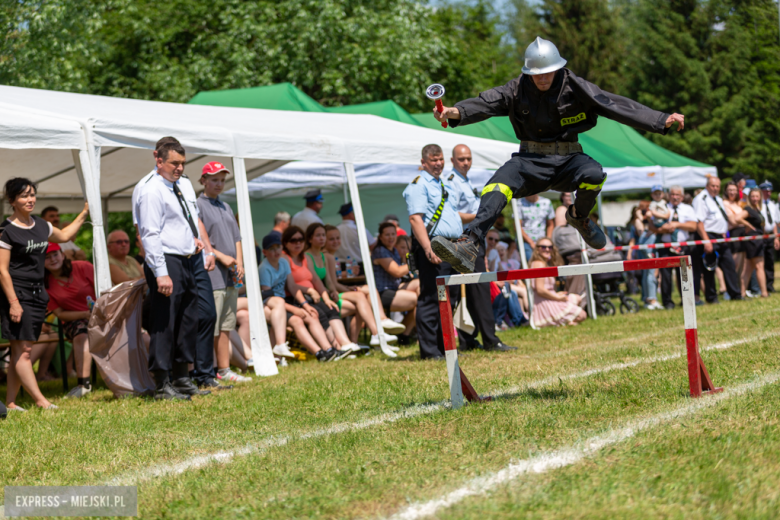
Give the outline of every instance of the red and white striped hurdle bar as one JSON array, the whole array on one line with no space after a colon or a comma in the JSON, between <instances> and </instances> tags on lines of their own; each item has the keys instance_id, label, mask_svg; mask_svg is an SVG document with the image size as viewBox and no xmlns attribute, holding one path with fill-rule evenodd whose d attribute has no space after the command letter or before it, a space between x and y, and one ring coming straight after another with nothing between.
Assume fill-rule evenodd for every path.
<instances>
[{"instance_id":1,"label":"red and white striped hurdle bar","mask_svg":"<svg viewBox=\"0 0 780 520\"><path fill-rule=\"evenodd\" d=\"M459 366L451 302L447 287L454 285L483 283L495 281L507 281L554 277L633 271L660 268L680 267L690 395L698 398L704 393L723 391L714 386L699 353L693 280L692 262L690 256L680 256L655 259L648 259L555 267L443 276L437 278L437 287L451 398L453 410L462 407L464 402L464 395L470 401L490 400L480 397L473 388Z\"/></svg>"},{"instance_id":2,"label":"red and white striped hurdle bar","mask_svg":"<svg viewBox=\"0 0 780 520\"><path fill-rule=\"evenodd\" d=\"M604 248L594 251L618 251L635 250L664 249L674 247L680 247L702 245L709 243L713 244L720 243L738 242L747 241L768 239L777 237L777 234L763 234L765 235L745 236L739 237L689 241L651 244L646 244L630 246L617 246ZM595 250L585 249L581 251L591 252Z\"/></svg>"}]
</instances>

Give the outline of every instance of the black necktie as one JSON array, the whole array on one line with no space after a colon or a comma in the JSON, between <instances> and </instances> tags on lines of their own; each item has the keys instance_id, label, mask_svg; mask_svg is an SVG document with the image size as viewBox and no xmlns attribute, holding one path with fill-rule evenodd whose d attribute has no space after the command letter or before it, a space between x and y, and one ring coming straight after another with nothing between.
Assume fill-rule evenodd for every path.
<instances>
[{"instance_id":1,"label":"black necktie","mask_svg":"<svg viewBox=\"0 0 780 520\"><path fill-rule=\"evenodd\" d=\"M671 221L676 222L680 221L679 220L677 209L677 207L673 207L673 213Z\"/></svg>"},{"instance_id":2,"label":"black necktie","mask_svg":"<svg viewBox=\"0 0 780 520\"><path fill-rule=\"evenodd\" d=\"M716 206L722 215L725 221L728 223L729 221L726 213L722 206L718 203L717 198L713 198L713 200ZM706 196L705 194L705 198L706 200Z\"/></svg>"},{"instance_id":3,"label":"black necktie","mask_svg":"<svg viewBox=\"0 0 780 520\"><path fill-rule=\"evenodd\" d=\"M767 201L764 205L766 208L767 220L770 226L774 224L771 215L771 207L770 207L768 202Z\"/></svg>"},{"instance_id":4,"label":"black necktie","mask_svg":"<svg viewBox=\"0 0 780 520\"><path fill-rule=\"evenodd\" d=\"M198 238L198 233L196 225L194 223L185 201L179 187L177 183L173 183L173 190L183 211L184 215L188 221L190 227L193 234L194 238Z\"/></svg>"}]
</instances>

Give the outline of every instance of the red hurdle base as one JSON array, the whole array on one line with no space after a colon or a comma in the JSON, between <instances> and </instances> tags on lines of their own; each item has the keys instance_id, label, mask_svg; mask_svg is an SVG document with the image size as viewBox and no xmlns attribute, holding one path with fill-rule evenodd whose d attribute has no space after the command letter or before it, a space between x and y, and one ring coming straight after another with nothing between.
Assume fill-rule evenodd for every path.
<instances>
[{"instance_id":1,"label":"red hurdle base","mask_svg":"<svg viewBox=\"0 0 780 520\"><path fill-rule=\"evenodd\" d=\"M464 405L464 398L469 401L490 401L490 397L481 398L475 390L459 366L451 302L448 287L452 285L528 279L552 276L567 276L585 274L642 270L647 269L680 267L686 339L689 385L691 397L700 397L704 394L723 391L723 387L715 387L711 379L699 352L695 302L693 292L693 276L691 258L685 256L583 265L556 267L463 275L445 276L437 278L438 295L452 406L454 410Z\"/></svg>"}]
</instances>

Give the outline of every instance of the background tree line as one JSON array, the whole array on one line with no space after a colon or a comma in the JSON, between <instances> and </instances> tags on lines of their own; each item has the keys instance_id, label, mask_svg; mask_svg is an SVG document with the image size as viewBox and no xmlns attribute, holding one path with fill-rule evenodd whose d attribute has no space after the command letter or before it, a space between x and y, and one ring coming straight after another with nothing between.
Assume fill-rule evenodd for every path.
<instances>
[{"instance_id":1,"label":"background tree line","mask_svg":"<svg viewBox=\"0 0 780 520\"><path fill-rule=\"evenodd\" d=\"M771 0L607 0L511 0L499 11L485 0L439 3L409 0L176 0L163 2L144 0L1 0L0 21L6 28L0 47L0 84L184 103L199 91L291 82L326 106L392 99L413 112L430 110L422 89L432 82L445 83L450 101L471 96L518 75L524 49L536 35L555 41L573 72L615 93L626 95L656 109L686 113L686 131L665 137L649 135L655 142L674 151L717 166L724 177L741 170L754 178L780 180L780 53L777 5Z\"/></svg>"}]
</instances>

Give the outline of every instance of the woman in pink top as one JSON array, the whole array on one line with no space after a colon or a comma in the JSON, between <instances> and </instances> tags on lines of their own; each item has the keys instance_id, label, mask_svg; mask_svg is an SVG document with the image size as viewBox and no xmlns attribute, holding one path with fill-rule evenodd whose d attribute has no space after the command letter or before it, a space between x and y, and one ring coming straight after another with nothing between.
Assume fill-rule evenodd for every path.
<instances>
[{"instance_id":1,"label":"woman in pink top","mask_svg":"<svg viewBox=\"0 0 780 520\"><path fill-rule=\"evenodd\" d=\"M533 321L535 325L539 327L569 325L576 325L585 320L587 316L584 310L579 307L581 299L580 295L564 292L556 292L553 277L535 279L532 284L534 294ZM551 240L545 237L537 241L532 255L530 268L539 268L563 265L563 261Z\"/></svg>"},{"instance_id":2,"label":"woman in pink top","mask_svg":"<svg viewBox=\"0 0 780 520\"><path fill-rule=\"evenodd\" d=\"M344 357L353 351L361 351L360 347L350 341L344 325L340 318L338 305L331 300L327 290L319 278L314 276L303 253L305 246L305 233L296 226L289 226L282 235L282 244L291 269L293 280L299 287L306 288L305 295L311 305L318 311L322 326L326 331L329 340Z\"/></svg>"}]
</instances>

